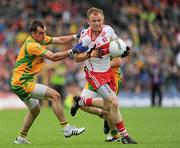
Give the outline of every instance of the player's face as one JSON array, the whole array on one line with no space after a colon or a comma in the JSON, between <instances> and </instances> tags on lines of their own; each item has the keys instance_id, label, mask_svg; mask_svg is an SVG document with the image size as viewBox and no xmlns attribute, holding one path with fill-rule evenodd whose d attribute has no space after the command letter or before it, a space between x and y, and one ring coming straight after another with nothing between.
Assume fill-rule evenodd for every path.
<instances>
[{"instance_id":1,"label":"player's face","mask_svg":"<svg viewBox=\"0 0 180 148\"><path fill-rule=\"evenodd\" d=\"M46 27L42 28L41 27L37 27L37 28L36 32L33 32L32 35L33 39L38 42L41 43L44 39L46 35Z\"/></svg>"},{"instance_id":2,"label":"player's face","mask_svg":"<svg viewBox=\"0 0 180 148\"><path fill-rule=\"evenodd\" d=\"M92 30L93 31L97 32L101 32L103 27L104 19L104 17L101 13L97 12L93 12L95 13L91 13L88 19L88 23L90 26Z\"/></svg>"}]
</instances>

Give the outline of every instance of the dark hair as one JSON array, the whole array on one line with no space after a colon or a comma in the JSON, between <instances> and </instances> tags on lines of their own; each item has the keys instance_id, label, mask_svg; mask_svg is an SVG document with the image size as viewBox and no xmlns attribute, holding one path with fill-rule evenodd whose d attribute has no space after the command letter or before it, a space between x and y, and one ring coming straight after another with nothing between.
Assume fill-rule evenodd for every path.
<instances>
[{"instance_id":1,"label":"dark hair","mask_svg":"<svg viewBox=\"0 0 180 148\"><path fill-rule=\"evenodd\" d=\"M45 26L43 22L39 20L34 20L29 26L29 33L37 31L38 26L39 27L44 28Z\"/></svg>"}]
</instances>

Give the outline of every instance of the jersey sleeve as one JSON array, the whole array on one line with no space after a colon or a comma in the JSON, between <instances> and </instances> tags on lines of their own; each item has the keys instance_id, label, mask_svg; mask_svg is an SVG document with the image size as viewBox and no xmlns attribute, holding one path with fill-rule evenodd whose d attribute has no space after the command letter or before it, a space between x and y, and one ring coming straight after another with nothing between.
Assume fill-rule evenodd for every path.
<instances>
[{"instance_id":1,"label":"jersey sleeve","mask_svg":"<svg viewBox=\"0 0 180 148\"><path fill-rule=\"evenodd\" d=\"M28 44L27 44L26 48L28 53L32 55L41 56L42 56L49 51L47 49L42 47L40 44L36 43L30 43Z\"/></svg>"},{"instance_id":2,"label":"jersey sleeve","mask_svg":"<svg viewBox=\"0 0 180 148\"><path fill-rule=\"evenodd\" d=\"M112 27L108 26L108 31L107 31L111 38L113 40L117 39L117 36L114 31Z\"/></svg>"},{"instance_id":3,"label":"jersey sleeve","mask_svg":"<svg viewBox=\"0 0 180 148\"><path fill-rule=\"evenodd\" d=\"M85 29L81 35L80 40L79 38L79 43L82 43L82 46L89 46L89 45L92 41L91 42L91 37L89 36L87 32L88 32L88 29L86 29L86 31Z\"/></svg>"},{"instance_id":4,"label":"jersey sleeve","mask_svg":"<svg viewBox=\"0 0 180 148\"><path fill-rule=\"evenodd\" d=\"M42 43L40 44L45 45L51 44L52 40L52 37L48 36L45 36L45 38L42 42Z\"/></svg>"},{"instance_id":5,"label":"jersey sleeve","mask_svg":"<svg viewBox=\"0 0 180 148\"><path fill-rule=\"evenodd\" d=\"M91 40L90 36L87 35L83 37L81 41L82 42L82 46L89 46L91 42Z\"/></svg>"}]
</instances>

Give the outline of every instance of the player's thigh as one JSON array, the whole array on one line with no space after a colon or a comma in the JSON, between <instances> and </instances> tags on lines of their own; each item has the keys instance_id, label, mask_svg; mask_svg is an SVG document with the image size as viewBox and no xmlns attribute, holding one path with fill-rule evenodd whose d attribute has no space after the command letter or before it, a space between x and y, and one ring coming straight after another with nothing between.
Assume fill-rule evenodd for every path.
<instances>
[{"instance_id":1,"label":"player's thigh","mask_svg":"<svg viewBox=\"0 0 180 148\"><path fill-rule=\"evenodd\" d=\"M23 101L31 112L34 108L37 108L37 111L40 107L39 103L39 99L43 99L45 98L45 94L47 89L47 86L40 84L36 84L34 89L33 90L30 95L30 99Z\"/></svg>"},{"instance_id":2,"label":"player's thigh","mask_svg":"<svg viewBox=\"0 0 180 148\"><path fill-rule=\"evenodd\" d=\"M40 107L39 103L39 99L43 99L45 98L45 94L47 89L47 86L40 84L36 84L34 89L33 90L30 94L30 99L26 100L23 101L30 111L36 110L38 111Z\"/></svg>"},{"instance_id":3,"label":"player's thigh","mask_svg":"<svg viewBox=\"0 0 180 148\"><path fill-rule=\"evenodd\" d=\"M26 106L27 106L30 111L33 111L36 107L38 111L40 107L39 102L39 100L38 99L30 98L30 99L23 101Z\"/></svg>"},{"instance_id":4,"label":"player's thigh","mask_svg":"<svg viewBox=\"0 0 180 148\"><path fill-rule=\"evenodd\" d=\"M31 97L35 99L39 99L44 100L44 99L53 100L59 100L60 96L60 94L55 90L45 85L40 84L36 84L34 89L31 94Z\"/></svg>"},{"instance_id":5,"label":"player's thigh","mask_svg":"<svg viewBox=\"0 0 180 148\"><path fill-rule=\"evenodd\" d=\"M98 104L98 106L103 106L103 103L102 96L101 96L95 91L85 88L84 88L81 94L82 97L89 98L93 98L93 101L97 102L95 103ZM98 109L96 110L95 109L91 112L95 111L96 112L97 111L98 112L100 111ZM92 108L87 109L90 111L91 109ZM94 106L93 108L95 108Z\"/></svg>"},{"instance_id":6,"label":"player's thigh","mask_svg":"<svg viewBox=\"0 0 180 148\"><path fill-rule=\"evenodd\" d=\"M48 87L48 86L40 84L36 84L34 89L33 90L31 94L31 98L38 99L45 99L46 97L45 98L46 94L47 91Z\"/></svg>"},{"instance_id":7,"label":"player's thigh","mask_svg":"<svg viewBox=\"0 0 180 148\"><path fill-rule=\"evenodd\" d=\"M99 95L103 97L104 100L108 100L111 99L109 100L113 99L117 99L117 97L115 93L110 87L108 84L104 84L98 88L97 91Z\"/></svg>"},{"instance_id":8,"label":"player's thigh","mask_svg":"<svg viewBox=\"0 0 180 148\"><path fill-rule=\"evenodd\" d=\"M58 99L59 100L61 96L60 97L60 93L59 93L55 90L49 87L48 86L45 94L45 98L49 100L54 100Z\"/></svg>"},{"instance_id":9,"label":"player's thigh","mask_svg":"<svg viewBox=\"0 0 180 148\"><path fill-rule=\"evenodd\" d=\"M100 97L97 92L94 91L86 88L84 88L81 93L81 96L84 97L95 98Z\"/></svg>"}]
</instances>

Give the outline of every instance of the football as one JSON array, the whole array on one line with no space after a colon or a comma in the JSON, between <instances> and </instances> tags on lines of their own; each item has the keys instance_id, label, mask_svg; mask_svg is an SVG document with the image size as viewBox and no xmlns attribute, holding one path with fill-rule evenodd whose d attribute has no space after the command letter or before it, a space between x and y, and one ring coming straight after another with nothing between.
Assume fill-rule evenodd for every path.
<instances>
[{"instance_id":1,"label":"football","mask_svg":"<svg viewBox=\"0 0 180 148\"><path fill-rule=\"evenodd\" d=\"M109 45L109 50L110 56L115 57L119 57L126 51L126 47L127 47L125 43L122 39L118 38L116 40L112 40Z\"/></svg>"}]
</instances>

